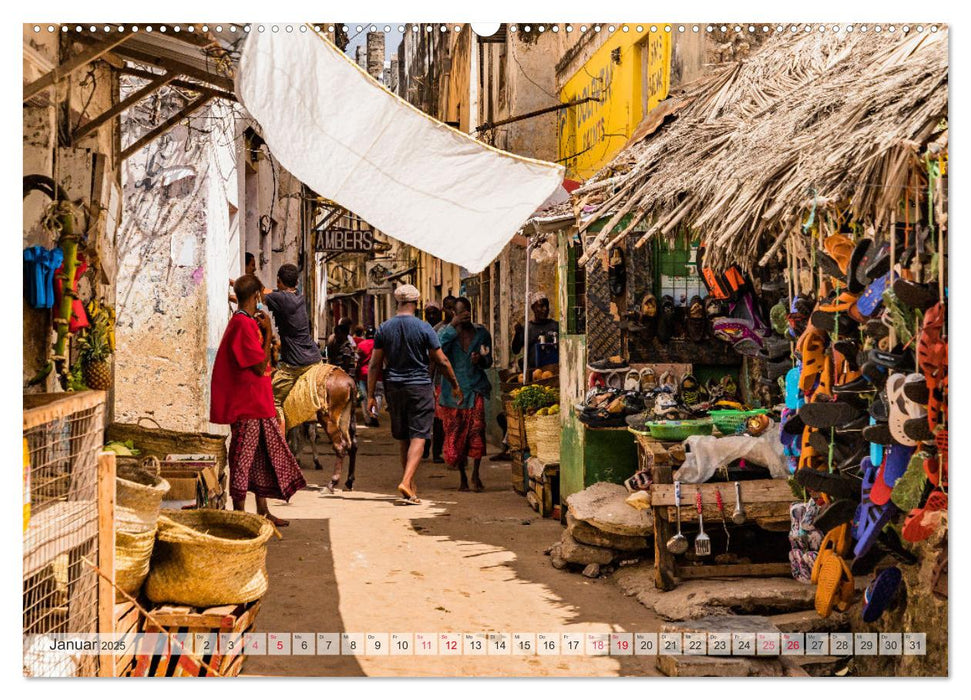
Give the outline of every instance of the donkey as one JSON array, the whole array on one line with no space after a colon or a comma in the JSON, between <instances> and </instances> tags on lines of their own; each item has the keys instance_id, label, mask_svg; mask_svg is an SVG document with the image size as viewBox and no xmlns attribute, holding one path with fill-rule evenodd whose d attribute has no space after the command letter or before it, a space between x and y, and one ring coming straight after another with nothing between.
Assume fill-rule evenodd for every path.
<instances>
[{"instance_id":1,"label":"donkey","mask_svg":"<svg viewBox=\"0 0 971 700\"><path fill-rule=\"evenodd\" d=\"M331 479L327 489L333 494L341 479L344 458L348 457L349 464L345 488L352 491L355 478L356 458L358 447L355 416L357 387L353 379L341 369L335 367L328 373L321 372L322 364L312 371L316 373L317 394L322 398L326 397L327 410L318 410L316 419L288 429L287 434L292 451L297 455L302 440L306 439L310 443L315 470L323 470L317 451L317 437L321 426L329 438L337 459Z\"/></svg>"}]
</instances>

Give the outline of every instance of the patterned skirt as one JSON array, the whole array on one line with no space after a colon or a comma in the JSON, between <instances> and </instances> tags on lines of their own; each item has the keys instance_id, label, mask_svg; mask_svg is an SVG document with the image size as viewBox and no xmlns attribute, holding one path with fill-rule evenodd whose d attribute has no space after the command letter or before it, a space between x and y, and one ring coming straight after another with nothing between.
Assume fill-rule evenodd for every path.
<instances>
[{"instance_id":1,"label":"patterned skirt","mask_svg":"<svg viewBox=\"0 0 971 700\"><path fill-rule=\"evenodd\" d=\"M485 434L486 430L484 400L481 395L477 395L472 408L466 409L438 406L438 412L443 424L444 434L443 455L446 462L456 467L467 459L479 459L485 455Z\"/></svg>"},{"instance_id":2,"label":"patterned skirt","mask_svg":"<svg viewBox=\"0 0 971 700\"><path fill-rule=\"evenodd\" d=\"M230 445L228 457L230 472L230 495L233 500L243 500L248 490L259 496L277 498L288 501L293 494L306 486L300 467L279 430L279 424L275 418L240 420L232 424Z\"/></svg>"}]
</instances>

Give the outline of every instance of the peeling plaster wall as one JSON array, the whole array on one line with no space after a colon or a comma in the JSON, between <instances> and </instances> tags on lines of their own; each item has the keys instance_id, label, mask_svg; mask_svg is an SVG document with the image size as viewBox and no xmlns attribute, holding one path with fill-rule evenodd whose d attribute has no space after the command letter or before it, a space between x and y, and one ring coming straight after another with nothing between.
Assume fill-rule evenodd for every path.
<instances>
[{"instance_id":1,"label":"peeling plaster wall","mask_svg":"<svg viewBox=\"0 0 971 700\"><path fill-rule=\"evenodd\" d=\"M118 245L119 271L116 389L118 421L133 422L144 415L154 418L165 428L190 431L211 430L208 418L211 363L228 318L228 284L230 262L238 255L230 218L230 205L235 199L235 150L232 119L225 107L217 104L191 118L190 127L178 126L129 158L124 167L125 218Z\"/></svg>"}]
</instances>

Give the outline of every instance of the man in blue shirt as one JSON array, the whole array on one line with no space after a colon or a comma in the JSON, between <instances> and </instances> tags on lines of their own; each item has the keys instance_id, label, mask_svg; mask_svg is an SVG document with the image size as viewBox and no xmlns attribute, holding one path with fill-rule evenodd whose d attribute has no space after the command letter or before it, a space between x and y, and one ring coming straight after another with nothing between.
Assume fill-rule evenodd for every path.
<instances>
[{"instance_id":1,"label":"man in blue shirt","mask_svg":"<svg viewBox=\"0 0 971 700\"><path fill-rule=\"evenodd\" d=\"M435 409L435 398L429 366L432 362L439 365L445 377L454 388L458 399L462 400L462 393L452 367L442 350L438 336L429 324L415 316L419 298L418 289L411 285L402 285L395 290L394 295L398 305L398 315L382 324L377 330L368 375L368 411L376 409L375 387L381 373L391 421L392 437L399 441L403 477L397 488L407 504L419 504L414 478L423 453L425 442L432 438Z\"/></svg>"},{"instance_id":2,"label":"man in blue shirt","mask_svg":"<svg viewBox=\"0 0 971 700\"><path fill-rule=\"evenodd\" d=\"M469 485L466 474L466 466L469 459L473 460L472 485L477 493L484 489L479 474L481 459L485 453L485 401L491 394L491 385L484 371L493 365L492 340L486 327L471 322L471 302L463 296L456 300L453 320L440 330L438 335L443 351L454 369L461 391L455 395L448 386L442 386L439 402L444 430L444 456L447 462L460 470L460 491L469 491Z\"/></svg>"}]
</instances>

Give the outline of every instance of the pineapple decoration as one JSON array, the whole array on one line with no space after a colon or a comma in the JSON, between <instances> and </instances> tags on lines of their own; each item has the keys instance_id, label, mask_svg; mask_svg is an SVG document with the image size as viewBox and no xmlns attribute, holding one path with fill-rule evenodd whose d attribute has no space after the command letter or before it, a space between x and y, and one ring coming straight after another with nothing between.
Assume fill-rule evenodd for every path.
<instances>
[{"instance_id":1,"label":"pineapple decoration","mask_svg":"<svg viewBox=\"0 0 971 700\"><path fill-rule=\"evenodd\" d=\"M108 390L111 385L111 368L109 359L115 348L115 312L110 306L102 304L95 299L90 302L87 309L90 324L79 338L78 344L79 350L78 358L80 363L84 383L88 388L96 390Z\"/></svg>"}]
</instances>

